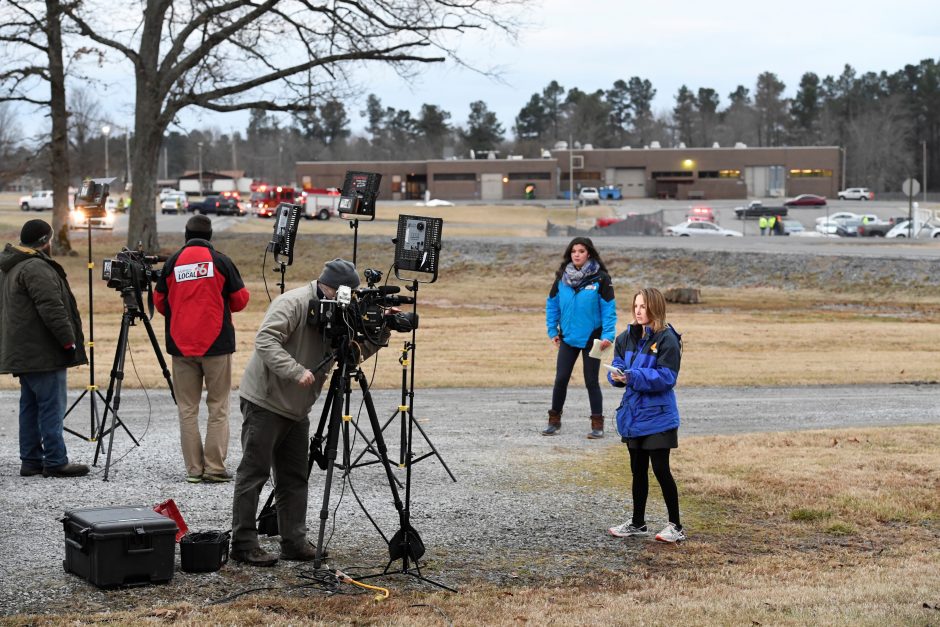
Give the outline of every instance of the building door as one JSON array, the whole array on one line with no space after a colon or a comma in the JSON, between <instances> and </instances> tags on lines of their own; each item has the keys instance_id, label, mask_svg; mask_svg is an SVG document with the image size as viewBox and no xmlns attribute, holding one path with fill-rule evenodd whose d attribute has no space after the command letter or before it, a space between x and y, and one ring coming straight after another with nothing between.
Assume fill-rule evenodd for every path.
<instances>
[{"instance_id":1,"label":"building door","mask_svg":"<svg viewBox=\"0 0 940 627\"><path fill-rule=\"evenodd\" d=\"M745 167L745 180L748 197L756 197L763 198L769 196L769 167L763 166L757 167Z\"/></svg>"},{"instance_id":2,"label":"building door","mask_svg":"<svg viewBox=\"0 0 940 627\"><path fill-rule=\"evenodd\" d=\"M641 198L647 196L646 187L646 173L644 168L608 168L606 174L606 181L608 185L621 185L622 196L626 198Z\"/></svg>"},{"instance_id":3,"label":"building door","mask_svg":"<svg viewBox=\"0 0 940 627\"><path fill-rule=\"evenodd\" d=\"M481 200L503 200L503 175L496 173L483 173L480 178L481 182Z\"/></svg>"},{"instance_id":4,"label":"building door","mask_svg":"<svg viewBox=\"0 0 940 627\"><path fill-rule=\"evenodd\" d=\"M406 178L405 200L423 199L425 191L427 188L427 174L409 174Z\"/></svg>"}]
</instances>

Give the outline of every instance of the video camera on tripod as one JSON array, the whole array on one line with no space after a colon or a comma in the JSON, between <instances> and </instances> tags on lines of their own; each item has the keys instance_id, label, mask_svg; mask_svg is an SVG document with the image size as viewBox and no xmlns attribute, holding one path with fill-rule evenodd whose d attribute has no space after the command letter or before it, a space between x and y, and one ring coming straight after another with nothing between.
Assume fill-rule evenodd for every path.
<instances>
[{"instance_id":1,"label":"video camera on tripod","mask_svg":"<svg viewBox=\"0 0 940 627\"><path fill-rule=\"evenodd\" d=\"M102 279L106 281L107 287L120 291L131 289L141 292L150 290L151 283L158 281L160 274L160 269L154 268L153 264L165 261L166 257L154 255L145 255L141 249L135 250L124 248L113 257L115 258L103 260ZM197 268L194 272L199 272Z\"/></svg>"},{"instance_id":2,"label":"video camera on tripod","mask_svg":"<svg viewBox=\"0 0 940 627\"><path fill-rule=\"evenodd\" d=\"M324 299L310 302L309 323L319 326L334 347L341 345L343 339L362 340L381 346L387 346L382 337L386 328L396 332L405 333L418 328L418 316L416 312L387 311L400 305L414 303L414 297L396 295L401 289L397 286L375 286L382 278L382 271L369 268L364 272L368 286L352 289L346 286L339 286L335 300Z\"/></svg>"}]
</instances>

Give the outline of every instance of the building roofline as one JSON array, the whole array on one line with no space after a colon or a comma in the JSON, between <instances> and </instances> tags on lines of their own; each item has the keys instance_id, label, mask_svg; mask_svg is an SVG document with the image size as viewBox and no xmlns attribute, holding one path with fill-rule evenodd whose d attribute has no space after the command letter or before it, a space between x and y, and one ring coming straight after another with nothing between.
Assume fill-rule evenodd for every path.
<instances>
[{"instance_id":1,"label":"building roofline","mask_svg":"<svg viewBox=\"0 0 940 627\"><path fill-rule=\"evenodd\" d=\"M550 153L561 152L660 152L674 151L678 152L683 151L734 151L738 152L750 150L812 150L833 149L840 150L841 146L785 146L763 147L748 146L743 148L729 147L695 147L677 148L673 147L667 148L631 148L627 149L621 148L589 148L591 149L577 148L571 149L567 148L559 149L550 149Z\"/></svg>"}]
</instances>

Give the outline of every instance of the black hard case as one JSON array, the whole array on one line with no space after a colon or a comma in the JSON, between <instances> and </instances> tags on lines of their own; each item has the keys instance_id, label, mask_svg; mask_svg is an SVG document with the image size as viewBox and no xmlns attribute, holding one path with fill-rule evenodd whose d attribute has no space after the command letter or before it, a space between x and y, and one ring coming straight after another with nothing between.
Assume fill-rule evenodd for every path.
<instances>
[{"instance_id":1,"label":"black hard case","mask_svg":"<svg viewBox=\"0 0 940 627\"><path fill-rule=\"evenodd\" d=\"M176 523L145 506L126 506L77 509L67 511L63 520L66 554L63 564L66 571L77 575L100 587L111 587L170 582L174 571Z\"/></svg>"}]
</instances>

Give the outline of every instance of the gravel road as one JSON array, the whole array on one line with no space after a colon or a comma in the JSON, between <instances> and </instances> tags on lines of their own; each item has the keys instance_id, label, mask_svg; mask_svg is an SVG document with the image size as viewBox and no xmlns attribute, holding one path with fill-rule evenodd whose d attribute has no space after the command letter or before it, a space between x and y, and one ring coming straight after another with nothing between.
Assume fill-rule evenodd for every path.
<instances>
[{"instance_id":1,"label":"gravel road","mask_svg":"<svg viewBox=\"0 0 940 627\"><path fill-rule=\"evenodd\" d=\"M575 463L594 452L621 446L608 421L608 437L597 442L584 439L589 421L575 410L588 407L584 391L571 387L562 435L550 438L540 436L550 389L437 389L416 391L415 416L458 481L452 482L437 457L431 456L413 466L412 522L427 546L423 574L451 586L480 582L539 585L570 576L587 567L616 568L636 549L605 536L605 528L623 518L626 478L623 490L586 490L552 478L550 464ZM173 497L192 530L228 529L233 486L184 483L175 408L167 392L127 390L122 396L122 417L142 445L135 448L123 431L116 434L110 481L102 482L102 462L91 476L75 480L18 477L17 392L0 392L0 527L6 531L0 538L0 615L24 613L94 612L185 601L198 605L253 587L295 585L301 565L282 562L272 569L255 569L231 563L215 574L188 574L177 569L170 584L104 592L63 571L64 543L60 518L65 510L112 505L151 505ZM680 388L679 394L684 436L839 427L940 423L940 385L892 385L876 387L728 388ZM330 565L351 572L370 572L384 568L388 550L336 473L330 507L336 510L326 531L333 530ZM353 470L350 483L387 535L398 530L398 520L383 473L377 464ZM310 536L316 537L325 473L313 471L309 512ZM384 422L398 408L398 391L378 391L374 396L380 420ZM91 463L95 446L67 435L72 460ZM240 458L240 415L233 414L229 464L234 470ZM398 418L385 431L393 457L398 455ZM87 409L68 419L67 425L78 430L89 429ZM381 580L396 588L421 584L408 576ZM655 524L663 523L662 505L653 497L649 519ZM615 389L605 389L607 414L619 401ZM417 430L414 449L419 454L432 452ZM360 437L353 450L363 448Z\"/></svg>"}]
</instances>

